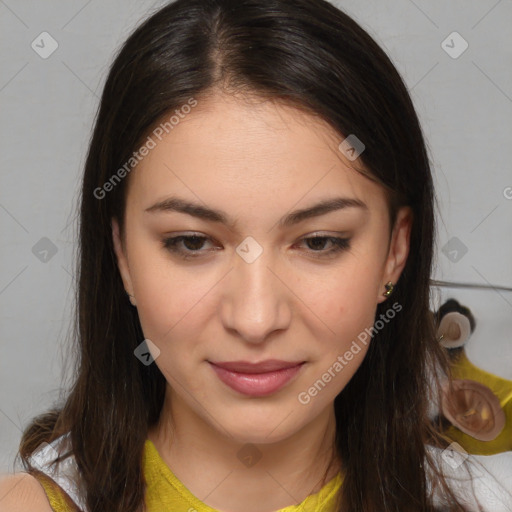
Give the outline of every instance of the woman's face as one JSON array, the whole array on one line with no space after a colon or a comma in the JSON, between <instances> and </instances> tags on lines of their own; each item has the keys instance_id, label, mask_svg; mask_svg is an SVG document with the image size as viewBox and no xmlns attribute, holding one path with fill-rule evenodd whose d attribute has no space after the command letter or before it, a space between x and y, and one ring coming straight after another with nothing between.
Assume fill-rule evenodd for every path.
<instances>
[{"instance_id":1,"label":"woman's face","mask_svg":"<svg viewBox=\"0 0 512 512\"><path fill-rule=\"evenodd\" d=\"M225 96L216 96L199 103L159 140L153 136L156 144L130 174L127 194L125 246L121 245L116 221L112 226L119 267L127 292L133 295L145 337L157 347L155 363L166 377L173 407L190 410L206 424L242 442L272 442L287 438L330 408L336 396L355 373L367 351L378 302L383 301L386 281L397 282L407 258L411 220L409 208L400 210L391 241L384 189L348 167L353 163L337 148L342 141L326 123L291 108L263 102L251 104ZM317 204L339 199L338 209L313 209ZM393 309L389 300L389 313L383 324L400 320L400 313ZM256 363L279 359L277 366L249 367L239 362ZM191 203L188 213L174 207ZM171 240L184 235L198 238Z\"/></svg>"}]
</instances>

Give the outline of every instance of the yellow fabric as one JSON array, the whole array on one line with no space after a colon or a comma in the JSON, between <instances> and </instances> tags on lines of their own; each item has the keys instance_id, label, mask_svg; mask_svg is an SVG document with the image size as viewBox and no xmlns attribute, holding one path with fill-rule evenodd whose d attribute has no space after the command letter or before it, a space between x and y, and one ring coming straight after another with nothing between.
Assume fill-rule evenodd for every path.
<instances>
[{"instance_id":1,"label":"yellow fabric","mask_svg":"<svg viewBox=\"0 0 512 512\"><path fill-rule=\"evenodd\" d=\"M500 434L493 441L480 441L465 433L452 425L444 431L447 436L461 445L468 453L478 455L490 455L512 450L512 381L501 378L477 367L468 359L464 350L455 364L454 362L452 366L452 375L453 379L469 379L484 384L489 387L498 398L505 414L506 420L505 426Z\"/></svg>"},{"instance_id":2,"label":"yellow fabric","mask_svg":"<svg viewBox=\"0 0 512 512\"><path fill-rule=\"evenodd\" d=\"M164 510L171 510L175 512L219 512L202 502L189 491L178 479L161 458L154 445L150 440L146 440L144 455L144 472L147 484L146 504L149 512L160 512ZM342 476L339 472L336 477L330 480L318 493L309 496L298 505L289 506L279 510L279 512L335 512L336 496L342 484Z\"/></svg>"},{"instance_id":3,"label":"yellow fabric","mask_svg":"<svg viewBox=\"0 0 512 512\"><path fill-rule=\"evenodd\" d=\"M75 512L79 510L73 504L71 500L60 486L49 477L38 472L35 476L42 486L49 500L51 507L54 512Z\"/></svg>"},{"instance_id":4,"label":"yellow fabric","mask_svg":"<svg viewBox=\"0 0 512 512\"><path fill-rule=\"evenodd\" d=\"M148 512L160 512L164 511L181 512L219 512L202 502L189 491L174 474L162 459L153 443L148 439L145 443L143 457L143 471L147 486L145 501ZM318 493L309 496L299 504L282 508L277 512L335 512L337 494L342 484L343 479L340 472L336 477L327 482ZM43 475L35 475L42 484L54 512L72 512L75 510L66 501L64 491L54 482Z\"/></svg>"}]
</instances>

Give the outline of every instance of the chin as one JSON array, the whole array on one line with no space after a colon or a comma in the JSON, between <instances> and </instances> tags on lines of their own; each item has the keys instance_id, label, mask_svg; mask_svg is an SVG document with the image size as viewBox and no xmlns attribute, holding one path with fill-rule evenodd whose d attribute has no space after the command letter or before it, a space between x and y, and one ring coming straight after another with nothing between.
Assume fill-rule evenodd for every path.
<instances>
[{"instance_id":1,"label":"chin","mask_svg":"<svg viewBox=\"0 0 512 512\"><path fill-rule=\"evenodd\" d=\"M242 444L270 444L280 442L292 436L300 427L297 421L293 414L252 415L239 413L235 415L232 422L222 424L224 433L228 433L233 439ZM287 421L294 418L293 422Z\"/></svg>"},{"instance_id":2,"label":"chin","mask_svg":"<svg viewBox=\"0 0 512 512\"><path fill-rule=\"evenodd\" d=\"M294 432L281 432L278 434L273 433L272 431L265 427L257 430L253 427L250 431L248 426L246 429L242 430L231 431L234 440L242 445L250 444L261 445L271 444L280 442L291 436Z\"/></svg>"}]
</instances>

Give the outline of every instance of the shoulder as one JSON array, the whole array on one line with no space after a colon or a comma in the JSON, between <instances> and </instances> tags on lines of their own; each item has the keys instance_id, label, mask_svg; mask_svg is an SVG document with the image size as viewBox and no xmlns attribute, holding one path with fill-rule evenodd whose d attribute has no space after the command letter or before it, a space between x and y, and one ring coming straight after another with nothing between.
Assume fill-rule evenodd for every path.
<instances>
[{"instance_id":1,"label":"shoulder","mask_svg":"<svg viewBox=\"0 0 512 512\"><path fill-rule=\"evenodd\" d=\"M0 475L0 510L12 512L53 512L43 487L35 477L27 473L20 472L8 475Z\"/></svg>"}]
</instances>

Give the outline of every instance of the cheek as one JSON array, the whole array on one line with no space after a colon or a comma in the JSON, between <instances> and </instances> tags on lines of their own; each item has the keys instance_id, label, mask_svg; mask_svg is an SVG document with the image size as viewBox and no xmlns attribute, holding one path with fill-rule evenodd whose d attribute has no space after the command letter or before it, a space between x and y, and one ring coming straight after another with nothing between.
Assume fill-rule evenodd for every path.
<instances>
[{"instance_id":1,"label":"cheek","mask_svg":"<svg viewBox=\"0 0 512 512\"><path fill-rule=\"evenodd\" d=\"M130 269L140 322L145 336L158 344L175 335L185 324L190 323L190 318L198 314L200 301L206 292L200 284L202 280L196 276L191 276L189 271L183 270L172 264L163 252L159 254L159 250L153 247L146 250L141 249L133 251L133 257L130 262Z\"/></svg>"},{"instance_id":2,"label":"cheek","mask_svg":"<svg viewBox=\"0 0 512 512\"><path fill-rule=\"evenodd\" d=\"M192 289L177 285L175 279L166 288L160 279L152 288L149 278L137 294L137 308L139 317L144 334L157 344L163 344L177 337L181 337L180 333L187 332L189 339L193 334L194 325L200 324L200 304L201 294Z\"/></svg>"},{"instance_id":3,"label":"cheek","mask_svg":"<svg viewBox=\"0 0 512 512\"><path fill-rule=\"evenodd\" d=\"M311 310L316 313L316 320L311 318L310 330L316 342L311 354L315 363L312 369L313 375L310 379L313 383L316 378L327 381L330 376L324 372L329 371L336 376L322 401L332 398L343 388L360 366L367 352L372 339L372 334L377 308L377 299L376 292L379 284L378 265L361 258L354 258L337 272L332 274L330 280L309 282L309 298L315 298Z\"/></svg>"},{"instance_id":4,"label":"cheek","mask_svg":"<svg viewBox=\"0 0 512 512\"><path fill-rule=\"evenodd\" d=\"M145 339L151 340L158 348L160 352L154 361L169 383L176 384L190 381L187 376L191 374L190 364L197 359L196 348L201 348L196 341L200 339L202 322L199 316L201 314L199 301L201 297L197 290L173 276L164 276L154 268L148 268L143 273L144 278L140 280L137 290L137 311ZM194 387L194 382L189 382L188 387Z\"/></svg>"},{"instance_id":5,"label":"cheek","mask_svg":"<svg viewBox=\"0 0 512 512\"><path fill-rule=\"evenodd\" d=\"M307 297L308 305L338 336L358 328L361 329L373 324L377 305L377 292L380 282L376 264L370 265L362 261L352 261L347 265L323 279L316 279L302 284L301 296Z\"/></svg>"}]
</instances>

